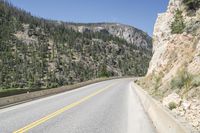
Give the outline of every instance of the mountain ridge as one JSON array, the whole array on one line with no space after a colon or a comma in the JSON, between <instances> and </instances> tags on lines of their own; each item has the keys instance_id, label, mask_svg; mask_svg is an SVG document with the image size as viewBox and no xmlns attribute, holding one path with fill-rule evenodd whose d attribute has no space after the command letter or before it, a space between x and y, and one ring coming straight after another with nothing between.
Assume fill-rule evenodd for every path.
<instances>
[{"instance_id":1,"label":"mountain ridge","mask_svg":"<svg viewBox=\"0 0 200 133\"><path fill-rule=\"evenodd\" d=\"M146 33L141 30L136 28L132 26L127 25L118 23L94 23L84 24L79 23L77 27L76 24L71 23L73 24L68 24L68 26L80 32L83 32L85 30L90 30L96 32L103 30L105 30L111 34L118 37L122 39L125 39L128 43L138 43L134 45L137 45L138 47L142 47L150 50L152 49L151 42L151 37ZM147 42L142 42L142 40L147 40ZM137 42L137 40L141 40L139 41ZM75 24L75 28L74 26ZM137 34L138 32L138 36Z\"/></svg>"}]
</instances>

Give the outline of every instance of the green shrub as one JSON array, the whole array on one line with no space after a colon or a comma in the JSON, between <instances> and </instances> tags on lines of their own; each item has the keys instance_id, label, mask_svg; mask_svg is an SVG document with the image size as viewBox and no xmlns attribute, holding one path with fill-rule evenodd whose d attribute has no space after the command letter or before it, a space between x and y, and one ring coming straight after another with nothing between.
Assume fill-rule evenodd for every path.
<instances>
[{"instance_id":1,"label":"green shrub","mask_svg":"<svg viewBox=\"0 0 200 133\"><path fill-rule=\"evenodd\" d=\"M191 75L188 71L187 73L186 69L182 69L177 72L177 76L174 77L171 81L171 87L174 88L178 88L180 89L184 87L185 89L189 89L189 88L191 85L193 77L193 75Z\"/></svg>"},{"instance_id":2,"label":"green shrub","mask_svg":"<svg viewBox=\"0 0 200 133\"><path fill-rule=\"evenodd\" d=\"M200 86L200 75L196 76L192 79L192 85L193 87L197 87Z\"/></svg>"},{"instance_id":3,"label":"green shrub","mask_svg":"<svg viewBox=\"0 0 200 133\"><path fill-rule=\"evenodd\" d=\"M153 86L155 91L157 91L160 86L161 86L162 82L162 74L158 75L155 75L153 78Z\"/></svg>"},{"instance_id":4,"label":"green shrub","mask_svg":"<svg viewBox=\"0 0 200 133\"><path fill-rule=\"evenodd\" d=\"M183 0L183 2L186 6L188 10L194 10L195 11L199 9L200 5L200 0Z\"/></svg>"},{"instance_id":5,"label":"green shrub","mask_svg":"<svg viewBox=\"0 0 200 133\"><path fill-rule=\"evenodd\" d=\"M174 88L181 88L185 85L184 84L182 80L182 78L177 76L178 77L174 77L176 78L172 79L171 83L171 87Z\"/></svg>"},{"instance_id":6,"label":"green shrub","mask_svg":"<svg viewBox=\"0 0 200 133\"><path fill-rule=\"evenodd\" d=\"M172 110L176 108L177 108L177 104L173 102L170 102L168 105L170 110Z\"/></svg>"},{"instance_id":7,"label":"green shrub","mask_svg":"<svg viewBox=\"0 0 200 133\"><path fill-rule=\"evenodd\" d=\"M171 33L174 34L179 34L183 33L184 30L186 26L185 25L184 20L182 15L182 11L178 10L177 9L175 16L175 18L171 25Z\"/></svg>"}]
</instances>

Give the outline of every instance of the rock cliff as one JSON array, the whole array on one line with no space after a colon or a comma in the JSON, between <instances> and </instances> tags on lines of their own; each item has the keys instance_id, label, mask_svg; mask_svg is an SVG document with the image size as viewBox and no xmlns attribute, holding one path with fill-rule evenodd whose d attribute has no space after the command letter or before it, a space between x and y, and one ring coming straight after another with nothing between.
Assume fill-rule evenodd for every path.
<instances>
[{"instance_id":1,"label":"rock cliff","mask_svg":"<svg viewBox=\"0 0 200 133\"><path fill-rule=\"evenodd\" d=\"M146 33L141 30L138 29L131 26L117 23L95 23L85 24L81 23L77 24L69 23L65 26L69 27L73 28L73 29L82 33L87 31L88 32L98 32L103 31L104 33L108 33L114 36L116 36L122 39L124 39L129 43L133 44L139 47L141 47L147 49L151 51L152 50L152 46L151 44L152 38Z\"/></svg>"},{"instance_id":2,"label":"rock cliff","mask_svg":"<svg viewBox=\"0 0 200 133\"><path fill-rule=\"evenodd\" d=\"M200 11L199 9L200 1L192 0L170 0L169 5L166 12L159 14L154 28L153 39L153 56L151 60L147 75L142 79L138 82L154 96L166 105L166 98L172 94L179 95L182 100L182 102L186 101L190 103L193 108L195 107L198 110L184 109L183 104L169 103L171 105L176 106L173 112L175 112L180 115L184 118L196 129L200 130L200 105L199 101L200 97L200 21ZM196 2L195 4L191 2Z\"/></svg>"}]
</instances>

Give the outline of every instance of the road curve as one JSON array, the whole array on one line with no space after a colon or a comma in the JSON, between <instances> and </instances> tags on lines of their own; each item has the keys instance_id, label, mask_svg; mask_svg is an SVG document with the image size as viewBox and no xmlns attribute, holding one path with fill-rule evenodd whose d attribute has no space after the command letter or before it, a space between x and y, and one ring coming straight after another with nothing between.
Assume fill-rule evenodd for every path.
<instances>
[{"instance_id":1,"label":"road curve","mask_svg":"<svg viewBox=\"0 0 200 133\"><path fill-rule=\"evenodd\" d=\"M0 110L0 133L22 133L26 132L35 133L156 133L155 129L152 123L149 119L133 89L130 86L132 79L116 79L93 84L74 90L52 96L40 99L14 106L3 109Z\"/></svg>"}]
</instances>

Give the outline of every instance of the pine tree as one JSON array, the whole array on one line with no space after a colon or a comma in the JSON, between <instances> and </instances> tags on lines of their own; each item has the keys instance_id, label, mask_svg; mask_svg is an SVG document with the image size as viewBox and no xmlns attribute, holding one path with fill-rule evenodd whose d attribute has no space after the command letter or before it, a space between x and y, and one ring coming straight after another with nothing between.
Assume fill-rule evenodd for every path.
<instances>
[{"instance_id":1,"label":"pine tree","mask_svg":"<svg viewBox=\"0 0 200 133\"><path fill-rule=\"evenodd\" d=\"M185 26L184 20L182 15L182 11L178 10L177 9L174 20L171 25L171 33L174 34L179 34L183 33Z\"/></svg>"},{"instance_id":2,"label":"pine tree","mask_svg":"<svg viewBox=\"0 0 200 133\"><path fill-rule=\"evenodd\" d=\"M200 0L183 0L183 3L187 6L188 10L195 10L195 12L198 8L199 10L200 4Z\"/></svg>"}]
</instances>

